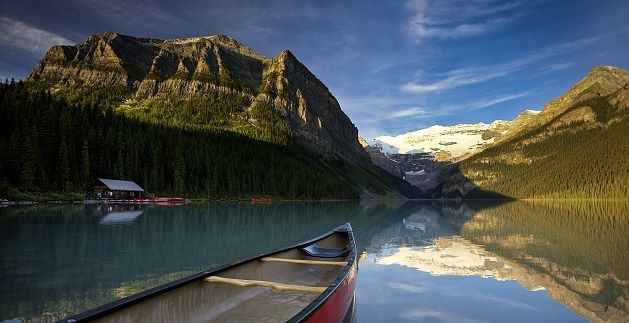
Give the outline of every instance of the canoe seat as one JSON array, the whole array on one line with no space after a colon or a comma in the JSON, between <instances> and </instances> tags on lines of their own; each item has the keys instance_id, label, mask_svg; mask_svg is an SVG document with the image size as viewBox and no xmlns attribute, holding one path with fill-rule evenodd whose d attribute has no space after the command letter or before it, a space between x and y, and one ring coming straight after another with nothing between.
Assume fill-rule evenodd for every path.
<instances>
[{"instance_id":1,"label":"canoe seat","mask_svg":"<svg viewBox=\"0 0 629 323\"><path fill-rule=\"evenodd\" d=\"M300 264L315 265L323 265L338 266L342 267L347 265L347 261L328 261L314 260L294 259L286 258L268 257L264 257L259 260L269 262L280 262Z\"/></svg>"},{"instance_id":2,"label":"canoe seat","mask_svg":"<svg viewBox=\"0 0 629 323\"><path fill-rule=\"evenodd\" d=\"M279 291L297 291L315 293L322 293L327 287L300 285L282 283L269 281L229 278L217 276L211 276L204 279L208 282L217 282L231 284L240 286L244 287L253 286L269 287Z\"/></svg>"},{"instance_id":3,"label":"canoe seat","mask_svg":"<svg viewBox=\"0 0 629 323\"><path fill-rule=\"evenodd\" d=\"M303 251L308 255L312 257L327 258L333 258L344 257L349 253L349 249L345 248L341 249L335 248L326 248L320 247L314 243L302 248Z\"/></svg>"}]
</instances>

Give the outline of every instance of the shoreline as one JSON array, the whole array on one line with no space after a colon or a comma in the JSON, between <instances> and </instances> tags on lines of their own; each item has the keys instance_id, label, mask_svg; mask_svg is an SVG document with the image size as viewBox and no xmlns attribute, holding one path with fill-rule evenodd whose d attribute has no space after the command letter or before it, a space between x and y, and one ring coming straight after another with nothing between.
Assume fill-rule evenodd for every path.
<instances>
[{"instance_id":1,"label":"shoreline","mask_svg":"<svg viewBox=\"0 0 629 323\"><path fill-rule=\"evenodd\" d=\"M368 200L371 201L394 201L417 202L468 202L491 201L518 202L516 201L531 203L554 202L566 203L567 202L629 202L629 199L594 199L572 198L559 199L557 198L525 198L521 199L511 198L507 199L491 198L458 199L454 198L409 198L397 199L387 198L365 199L344 199L340 198L336 199L303 199L271 198L269 203L253 203L250 198L229 198L221 199L199 198L185 198L185 204L195 204L216 202L220 203L231 202L241 202L256 205L267 205L279 202L344 202ZM154 205L157 203L121 203L104 201L84 200L46 200L42 201L26 200L10 200L0 198L0 207L18 207L58 205L84 205L107 204Z\"/></svg>"}]
</instances>

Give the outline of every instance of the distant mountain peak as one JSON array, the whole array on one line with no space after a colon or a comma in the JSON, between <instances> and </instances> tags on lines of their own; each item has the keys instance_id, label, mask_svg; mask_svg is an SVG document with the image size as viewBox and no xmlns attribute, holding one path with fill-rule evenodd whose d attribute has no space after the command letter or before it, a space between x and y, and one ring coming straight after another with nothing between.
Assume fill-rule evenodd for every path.
<instances>
[{"instance_id":1,"label":"distant mountain peak","mask_svg":"<svg viewBox=\"0 0 629 323\"><path fill-rule=\"evenodd\" d=\"M435 155L446 156L450 159L457 159L461 157L475 152L481 147L494 141L496 136L498 136L504 132L504 128L508 125L509 121L497 120L489 124L481 122L474 124L458 124L450 126L436 125L394 136L383 136L377 137L372 141L375 146L380 148L384 153L427 153Z\"/></svg>"}]
</instances>

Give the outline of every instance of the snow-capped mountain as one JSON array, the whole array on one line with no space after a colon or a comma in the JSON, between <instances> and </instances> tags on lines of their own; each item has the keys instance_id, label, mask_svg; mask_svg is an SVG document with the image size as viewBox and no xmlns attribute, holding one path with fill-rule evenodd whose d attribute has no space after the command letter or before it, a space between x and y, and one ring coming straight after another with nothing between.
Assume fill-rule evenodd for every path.
<instances>
[{"instance_id":1,"label":"snow-capped mountain","mask_svg":"<svg viewBox=\"0 0 629 323\"><path fill-rule=\"evenodd\" d=\"M454 159L476 151L485 145L493 142L499 136L506 132L509 127L509 121L498 120L490 124L483 123L473 124L461 124L450 126L446 126L436 125L431 127L410 132L396 136L384 136L378 137L373 140L373 145L378 145L382 147L382 151L386 153L399 153L403 154L416 153L431 153L437 155L440 151L443 159Z\"/></svg>"},{"instance_id":2,"label":"snow-capped mountain","mask_svg":"<svg viewBox=\"0 0 629 323\"><path fill-rule=\"evenodd\" d=\"M498 140L515 126L519 126L521 120L527 120L540 112L535 110L526 110L512 121L498 120L491 123L463 124L448 126L437 125L395 136L380 136L369 141L370 146L377 147L385 154L431 153L439 160L456 160L476 152L490 144Z\"/></svg>"},{"instance_id":3,"label":"snow-capped mountain","mask_svg":"<svg viewBox=\"0 0 629 323\"><path fill-rule=\"evenodd\" d=\"M413 185L425 191L430 191L441 183L442 172L446 171L451 163L461 160L485 148L515 135L527 127L530 122L536 118L540 111L526 109L511 121L497 120L491 123L461 124L450 126L442 126L438 125L410 132L396 136L382 136L367 140L363 140L363 145L376 165L394 175L404 179Z\"/></svg>"}]
</instances>

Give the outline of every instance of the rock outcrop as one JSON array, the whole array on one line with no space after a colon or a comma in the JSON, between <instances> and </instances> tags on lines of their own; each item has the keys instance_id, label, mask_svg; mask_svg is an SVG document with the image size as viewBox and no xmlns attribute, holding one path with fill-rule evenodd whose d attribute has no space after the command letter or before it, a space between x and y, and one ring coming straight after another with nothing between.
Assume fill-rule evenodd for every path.
<instances>
[{"instance_id":1,"label":"rock outcrop","mask_svg":"<svg viewBox=\"0 0 629 323\"><path fill-rule=\"evenodd\" d=\"M165 40L133 37L109 32L91 36L83 43L73 46L55 46L49 49L40 63L29 76L29 80L46 82L53 90L73 87L81 89L108 88L120 89L130 98L137 100L177 96L184 99L212 92L230 93L247 97L246 103L252 105L262 102L267 106L278 110L285 118L296 140L315 151L327 156L337 156L349 161L363 163L368 161L367 154L359 143L357 130L327 87L290 52L286 50L272 58L267 58L230 37L222 35ZM252 106L243 106L241 110L245 111Z\"/></svg>"}]
</instances>

